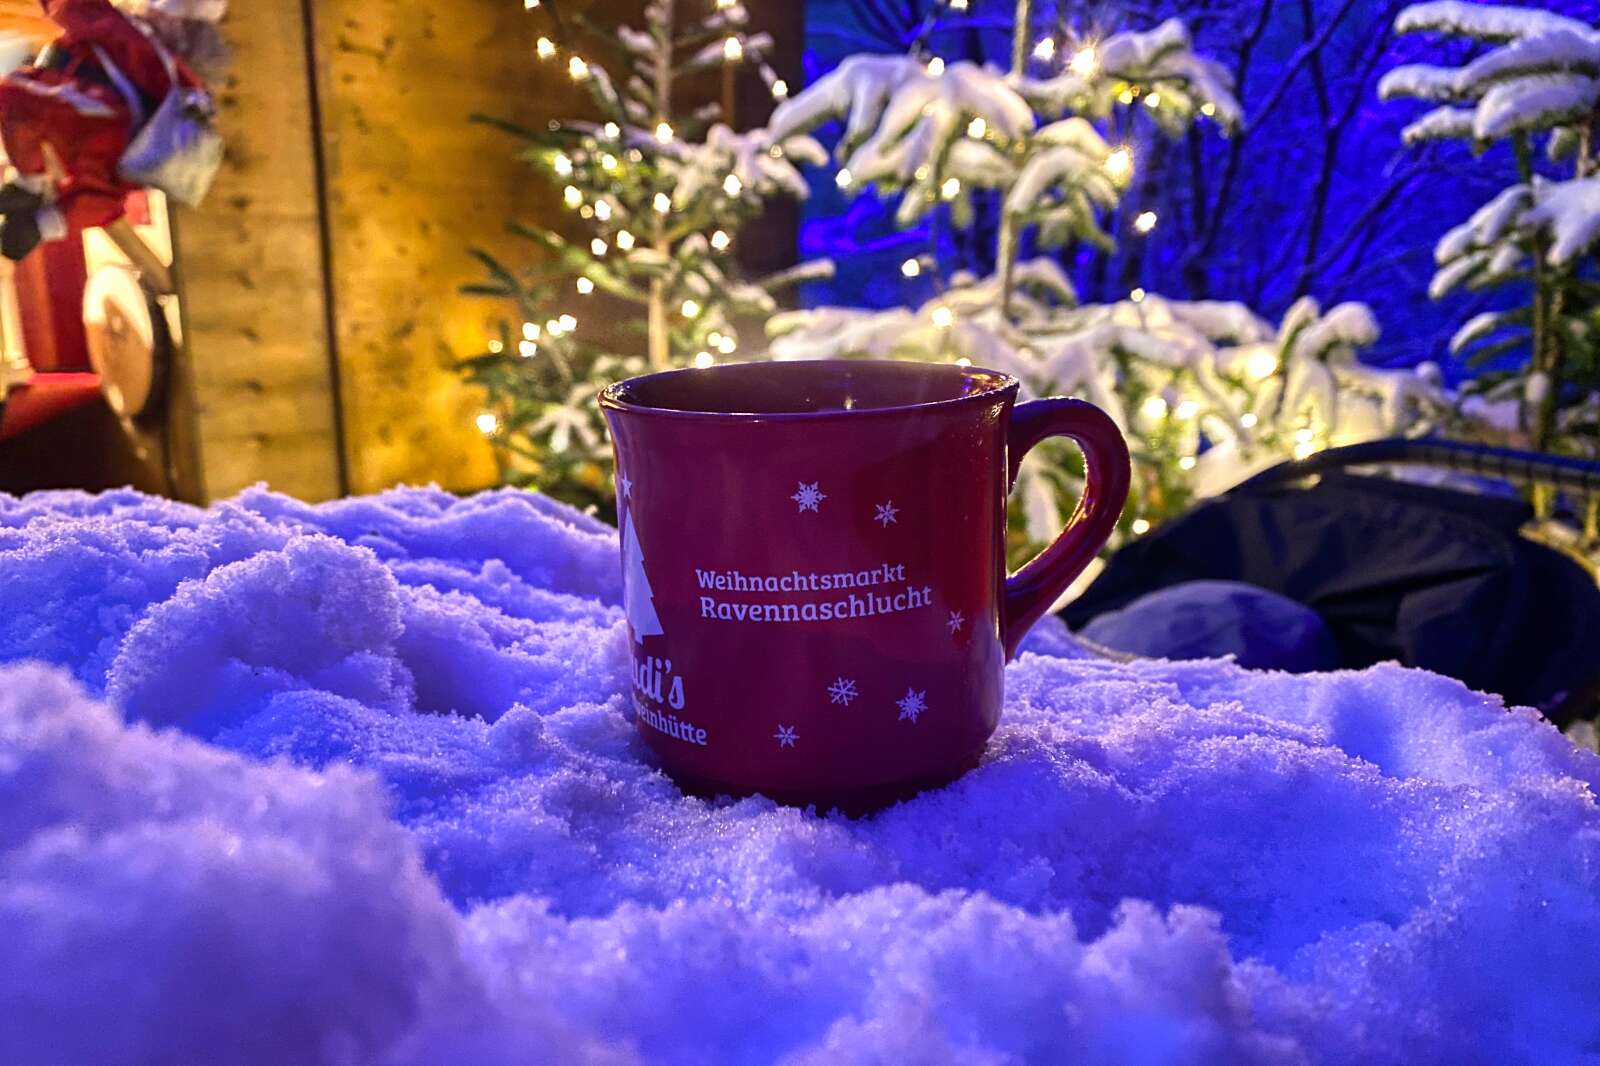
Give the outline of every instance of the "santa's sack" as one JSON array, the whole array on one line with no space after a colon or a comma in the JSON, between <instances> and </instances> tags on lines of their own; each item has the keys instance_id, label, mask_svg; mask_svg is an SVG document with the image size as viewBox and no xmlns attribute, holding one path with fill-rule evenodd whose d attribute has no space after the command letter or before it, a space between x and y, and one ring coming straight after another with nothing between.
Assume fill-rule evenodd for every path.
<instances>
[{"instance_id":1,"label":"santa's sack","mask_svg":"<svg viewBox=\"0 0 1600 1066\"><path fill-rule=\"evenodd\" d=\"M196 207L203 201L222 162L224 143L212 124L215 110L211 95L203 89L184 87L179 81L170 52L145 31L165 67L171 87L153 113L145 120L140 93L99 46L93 49L103 69L128 104L137 131L118 161L117 175L128 184L156 188L178 203Z\"/></svg>"},{"instance_id":2,"label":"santa's sack","mask_svg":"<svg viewBox=\"0 0 1600 1066\"><path fill-rule=\"evenodd\" d=\"M118 174L127 183L158 188L170 199L187 206L198 206L204 199L221 164L224 147L222 139L212 124L212 101L205 90L174 87L131 141L118 163Z\"/></svg>"}]
</instances>

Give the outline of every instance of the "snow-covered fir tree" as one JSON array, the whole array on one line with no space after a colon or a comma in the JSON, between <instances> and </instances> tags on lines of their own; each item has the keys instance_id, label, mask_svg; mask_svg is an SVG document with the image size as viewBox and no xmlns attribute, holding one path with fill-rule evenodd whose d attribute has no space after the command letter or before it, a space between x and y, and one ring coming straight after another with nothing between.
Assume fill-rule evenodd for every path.
<instances>
[{"instance_id":1,"label":"snow-covered fir tree","mask_svg":"<svg viewBox=\"0 0 1600 1066\"><path fill-rule=\"evenodd\" d=\"M1406 65L1389 72L1379 87L1384 99L1417 98L1435 105L1404 130L1408 145L1442 139L1466 140L1479 155L1498 142L1509 142L1513 164L1507 187L1440 240L1435 252L1438 269L1429 291L1436 299L1460 289L1507 289L1516 296L1513 305L1474 316L1456 332L1451 347L1480 366L1526 352L1517 370L1487 372L1466 388L1468 410L1493 420L1538 448L1595 454L1600 442L1594 435L1600 378L1596 329L1600 322L1600 282L1595 279L1593 247L1600 236L1600 163L1593 137L1600 98L1600 32L1577 20L1538 8L1442 0L1407 7L1395 21L1398 33L1424 33L1480 45L1461 66Z\"/></svg>"},{"instance_id":2,"label":"snow-covered fir tree","mask_svg":"<svg viewBox=\"0 0 1600 1066\"><path fill-rule=\"evenodd\" d=\"M1324 446L1411 430L1430 423L1443 401L1428 373L1375 371L1358 364L1354 353L1377 338L1377 326L1365 306L1347 303L1322 314L1315 301L1301 300L1275 329L1240 304L1168 301L1136 289L1116 304L1083 306L1060 261L1084 247L1110 251L1115 239L1103 223L1119 206L1151 137L1177 137L1201 120L1227 132L1243 120L1226 70L1192 50L1187 28L1177 20L1094 39L1034 34L1028 0L1017 3L1010 71L920 55L856 55L778 108L769 127L777 137L811 131L832 119L844 122L836 153L838 185L900 197L895 218L906 227L944 206L953 226L970 226L978 196L998 199L1000 218L993 277L945 277L946 290L920 308L878 312L830 307L778 315L769 326L776 358L847 356L951 359L1009 370L1036 392L1075 392L1101 405L1130 432L1136 460L1135 503L1124 527L1137 534L1202 493L1223 490L1253 469ZM1059 529L1059 507L1079 491L1074 452L1046 447L1043 462L1024 466L1021 488L1032 537L1043 540ZM1159 220L1149 211L1132 220L1133 232L1147 235ZM920 275L924 261L907 259L903 271Z\"/></svg>"},{"instance_id":3,"label":"snow-covered fir tree","mask_svg":"<svg viewBox=\"0 0 1600 1066\"><path fill-rule=\"evenodd\" d=\"M538 37L535 56L589 89L594 114L538 130L495 121L523 142L522 156L545 180L542 186L580 220L582 236L571 239L552 229L513 225L512 231L536 245L540 261L531 271L516 271L496 255L476 250L489 275L468 292L516 302L517 318L464 366L470 379L485 388L489 399L478 425L498 447L508 481L534 485L578 503L610 511L610 447L594 401L605 384L644 370L710 363L740 350L739 320L760 321L777 309L771 291L798 275L749 280L741 277L734 255L738 232L773 194L803 197L808 189L794 164L826 161L821 145L803 135L773 137L764 129L738 133L724 123L719 103L692 100L682 87L685 77L735 66L753 66L778 99L788 90L765 60L771 39L750 30L747 9L733 0L650 0L641 25L606 33L569 10L549 27L581 31L592 48L581 52L548 36ZM615 321L643 320L643 335L619 338ZM610 328L596 328L600 316L611 320Z\"/></svg>"}]
</instances>

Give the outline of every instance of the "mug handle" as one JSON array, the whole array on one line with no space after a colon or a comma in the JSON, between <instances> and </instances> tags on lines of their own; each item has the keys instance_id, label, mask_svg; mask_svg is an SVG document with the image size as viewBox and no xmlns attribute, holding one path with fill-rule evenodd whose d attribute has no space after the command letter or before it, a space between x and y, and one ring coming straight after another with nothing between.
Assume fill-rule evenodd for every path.
<instances>
[{"instance_id":1,"label":"mug handle","mask_svg":"<svg viewBox=\"0 0 1600 1066\"><path fill-rule=\"evenodd\" d=\"M1022 638L1105 545L1118 521L1130 490L1131 462L1128 447L1118 426L1100 409L1079 399L1045 398L1018 404L1012 412L1008 437L1009 472L1007 490L1014 486L1024 454L1045 439L1062 435L1076 442L1085 458L1084 492L1063 531L1050 546L1005 581L1001 615L1001 632L1007 662L1014 656Z\"/></svg>"}]
</instances>

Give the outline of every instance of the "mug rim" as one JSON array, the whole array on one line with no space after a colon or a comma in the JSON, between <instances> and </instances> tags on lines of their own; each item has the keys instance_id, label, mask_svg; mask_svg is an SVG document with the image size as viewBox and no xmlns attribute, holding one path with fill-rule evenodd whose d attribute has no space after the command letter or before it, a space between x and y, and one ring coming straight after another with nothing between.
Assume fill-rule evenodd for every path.
<instances>
[{"instance_id":1,"label":"mug rim","mask_svg":"<svg viewBox=\"0 0 1600 1066\"><path fill-rule=\"evenodd\" d=\"M903 360L842 359L746 360L703 368L691 367L649 372L611 383L601 391L598 401L602 409L623 413L683 420L714 421L807 421L946 410L988 404L1020 390L1020 380L1006 372L978 366ZM904 367L907 374L956 372L964 376L993 378L993 384L976 391L945 399L856 409L834 409L807 411L715 411L654 406L625 399L622 394L629 386L682 376L714 374L721 371L766 367L792 367L797 368L835 366L843 364L880 367Z\"/></svg>"}]
</instances>

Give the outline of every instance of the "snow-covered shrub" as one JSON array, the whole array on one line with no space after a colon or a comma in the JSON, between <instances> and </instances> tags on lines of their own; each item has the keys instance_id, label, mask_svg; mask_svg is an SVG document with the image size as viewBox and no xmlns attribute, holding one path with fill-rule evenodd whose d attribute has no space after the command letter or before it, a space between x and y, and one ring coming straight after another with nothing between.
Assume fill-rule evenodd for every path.
<instances>
[{"instance_id":1,"label":"snow-covered shrub","mask_svg":"<svg viewBox=\"0 0 1600 1066\"><path fill-rule=\"evenodd\" d=\"M1483 45L1459 68L1410 63L1388 73L1379 86L1383 98L1415 97L1435 104L1404 131L1408 145L1446 138L1466 140L1479 155L1496 142L1510 142L1514 182L1441 239L1436 248L1437 271L1429 291L1435 299L1459 290L1508 289L1516 295L1513 305L1473 316L1455 334L1451 348L1480 364L1525 352L1527 361L1512 372L1488 372L1467 388L1468 411L1537 447L1597 454L1600 441L1594 434L1593 395L1600 382L1595 331L1600 305L1593 250L1600 233L1600 161L1592 136L1597 107L1600 103L1600 33L1578 20L1535 8L1442 0L1407 7L1395 21L1398 33L1430 33Z\"/></svg>"}]
</instances>

